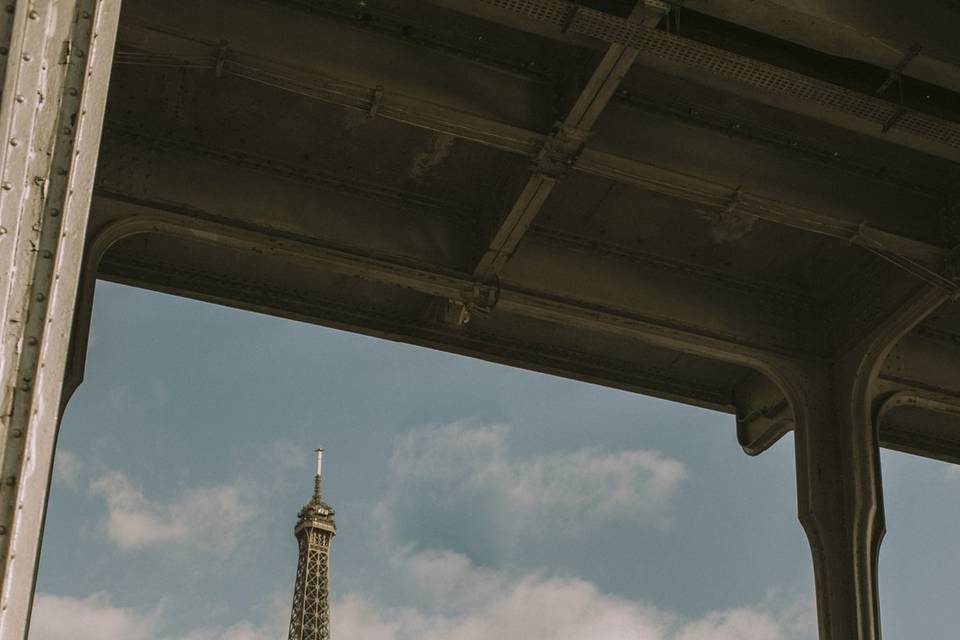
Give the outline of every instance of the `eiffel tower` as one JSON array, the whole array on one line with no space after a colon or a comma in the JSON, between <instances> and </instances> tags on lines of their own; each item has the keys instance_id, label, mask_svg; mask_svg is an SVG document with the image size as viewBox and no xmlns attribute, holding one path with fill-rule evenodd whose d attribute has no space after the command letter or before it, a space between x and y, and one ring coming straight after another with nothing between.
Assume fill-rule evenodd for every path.
<instances>
[{"instance_id":1,"label":"eiffel tower","mask_svg":"<svg viewBox=\"0 0 960 640\"><path fill-rule=\"evenodd\" d=\"M299 544L299 557L294 592L288 640L330 640L330 619L328 597L329 548L336 531L333 509L321 500L321 477L323 449L318 449L314 491L312 498L300 511L294 532Z\"/></svg>"}]
</instances>

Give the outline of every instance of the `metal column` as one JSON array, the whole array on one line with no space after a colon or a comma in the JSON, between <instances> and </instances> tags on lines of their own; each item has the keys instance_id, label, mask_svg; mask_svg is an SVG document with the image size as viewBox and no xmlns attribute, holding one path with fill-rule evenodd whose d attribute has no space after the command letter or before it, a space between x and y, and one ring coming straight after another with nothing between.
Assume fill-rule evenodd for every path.
<instances>
[{"instance_id":1,"label":"metal column","mask_svg":"<svg viewBox=\"0 0 960 640\"><path fill-rule=\"evenodd\" d=\"M3 580L0 590L0 640L23 640L27 633L44 515L59 417L60 398L70 334L121 0L7 0L0 9L0 56L3 86L0 120L0 333L2 399L0 418L0 554Z\"/></svg>"},{"instance_id":2,"label":"metal column","mask_svg":"<svg viewBox=\"0 0 960 640\"><path fill-rule=\"evenodd\" d=\"M803 427L798 427L795 440L798 488L799 518L808 537L813 558L820 640L880 640L877 576L877 563L880 544L885 530L877 431L862 412L853 411L849 395L839 392L830 379L830 371L826 370L810 381L812 389L819 386L819 393L814 392Z\"/></svg>"},{"instance_id":3,"label":"metal column","mask_svg":"<svg viewBox=\"0 0 960 640\"><path fill-rule=\"evenodd\" d=\"M877 575L879 549L885 531L877 417L883 402L875 385L880 369L890 351L903 336L953 295L951 291L938 285L925 285L882 322L829 364L796 367L784 380L784 390L791 399L796 426L796 452L799 518L809 539L813 558L820 640L879 640L881 636Z\"/></svg>"}]
</instances>

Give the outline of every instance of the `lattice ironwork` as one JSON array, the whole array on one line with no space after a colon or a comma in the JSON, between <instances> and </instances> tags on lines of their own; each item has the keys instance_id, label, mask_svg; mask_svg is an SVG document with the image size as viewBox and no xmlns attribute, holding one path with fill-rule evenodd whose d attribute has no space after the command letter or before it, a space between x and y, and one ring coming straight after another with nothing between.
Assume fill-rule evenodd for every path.
<instances>
[{"instance_id":1,"label":"lattice ironwork","mask_svg":"<svg viewBox=\"0 0 960 640\"><path fill-rule=\"evenodd\" d=\"M649 26L598 10L578 6L566 0L480 0L485 4L537 21L555 26L562 31L626 45L638 49L643 53L677 64L706 71L721 77L750 85L758 89L817 104L837 112L866 121L886 130L902 131L951 147L960 148L960 124L913 110L905 110L895 102L855 91L706 44L654 29Z\"/></svg>"},{"instance_id":2,"label":"lattice ironwork","mask_svg":"<svg viewBox=\"0 0 960 640\"><path fill-rule=\"evenodd\" d=\"M329 549L336 530L333 509L322 501L320 493L320 476L318 472L313 497L300 512L295 532L299 547L299 558L294 590L288 640L330 640L329 583Z\"/></svg>"}]
</instances>

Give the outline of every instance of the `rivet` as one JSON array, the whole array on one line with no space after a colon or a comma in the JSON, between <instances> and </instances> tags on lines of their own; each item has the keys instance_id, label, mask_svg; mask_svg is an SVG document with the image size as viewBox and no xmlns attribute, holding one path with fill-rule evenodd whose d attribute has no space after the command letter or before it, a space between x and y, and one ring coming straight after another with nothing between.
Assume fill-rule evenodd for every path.
<instances>
[{"instance_id":1,"label":"rivet","mask_svg":"<svg viewBox=\"0 0 960 640\"><path fill-rule=\"evenodd\" d=\"M0 535L6 535L7 533L7 528L4 526L0 525Z\"/></svg>"},{"instance_id":2,"label":"rivet","mask_svg":"<svg viewBox=\"0 0 960 640\"><path fill-rule=\"evenodd\" d=\"M22 103L25 101L25 97L21 94L17 94L15 97L15 101L18 103Z\"/></svg>"},{"instance_id":3,"label":"rivet","mask_svg":"<svg viewBox=\"0 0 960 640\"><path fill-rule=\"evenodd\" d=\"M78 90L75 88L70 88L68 92L70 96L77 96L78 94Z\"/></svg>"},{"instance_id":4,"label":"rivet","mask_svg":"<svg viewBox=\"0 0 960 640\"><path fill-rule=\"evenodd\" d=\"M23 54L22 59L27 62L28 62L32 60L32 56L29 54Z\"/></svg>"},{"instance_id":5,"label":"rivet","mask_svg":"<svg viewBox=\"0 0 960 640\"><path fill-rule=\"evenodd\" d=\"M49 250L45 250L42 255L46 259L51 259L53 256L53 252Z\"/></svg>"},{"instance_id":6,"label":"rivet","mask_svg":"<svg viewBox=\"0 0 960 640\"><path fill-rule=\"evenodd\" d=\"M10 145L14 147L18 146L19 144L19 140L16 138L11 138L10 141Z\"/></svg>"},{"instance_id":7,"label":"rivet","mask_svg":"<svg viewBox=\"0 0 960 640\"><path fill-rule=\"evenodd\" d=\"M60 212L59 209L54 208L50 210L49 215L52 217L58 217Z\"/></svg>"},{"instance_id":8,"label":"rivet","mask_svg":"<svg viewBox=\"0 0 960 640\"><path fill-rule=\"evenodd\" d=\"M82 58L84 57L84 53L83 50L78 50L80 49L76 50L75 54L77 58Z\"/></svg>"},{"instance_id":9,"label":"rivet","mask_svg":"<svg viewBox=\"0 0 960 640\"><path fill-rule=\"evenodd\" d=\"M57 169L58 176L59 175L63 176L67 175L67 169L63 167L61 167Z\"/></svg>"},{"instance_id":10,"label":"rivet","mask_svg":"<svg viewBox=\"0 0 960 640\"><path fill-rule=\"evenodd\" d=\"M81 17L84 19L89 19L90 17L90 13L86 11L84 11L83 13L82 11Z\"/></svg>"},{"instance_id":11,"label":"rivet","mask_svg":"<svg viewBox=\"0 0 960 640\"><path fill-rule=\"evenodd\" d=\"M22 437L23 433L21 429L13 429L11 432L12 437L17 438Z\"/></svg>"},{"instance_id":12,"label":"rivet","mask_svg":"<svg viewBox=\"0 0 960 640\"><path fill-rule=\"evenodd\" d=\"M10 52L9 51L7 47L0 47L0 55L6 55Z\"/></svg>"},{"instance_id":13,"label":"rivet","mask_svg":"<svg viewBox=\"0 0 960 640\"><path fill-rule=\"evenodd\" d=\"M6 6L5 9L6 12L12 14L14 11L15 10L14 5L11 4Z\"/></svg>"},{"instance_id":14,"label":"rivet","mask_svg":"<svg viewBox=\"0 0 960 640\"><path fill-rule=\"evenodd\" d=\"M16 479L15 476L8 476L5 481L5 485L13 487L16 483Z\"/></svg>"},{"instance_id":15,"label":"rivet","mask_svg":"<svg viewBox=\"0 0 960 640\"><path fill-rule=\"evenodd\" d=\"M31 10L28 14L28 17L33 20L35 20L39 17L39 13L35 10Z\"/></svg>"},{"instance_id":16,"label":"rivet","mask_svg":"<svg viewBox=\"0 0 960 640\"><path fill-rule=\"evenodd\" d=\"M7 231L6 227L0 226L0 236L6 235L8 231Z\"/></svg>"},{"instance_id":17,"label":"rivet","mask_svg":"<svg viewBox=\"0 0 960 640\"><path fill-rule=\"evenodd\" d=\"M9 182L3 182L0 186L3 190L7 190L8 191L12 189L12 184Z\"/></svg>"},{"instance_id":18,"label":"rivet","mask_svg":"<svg viewBox=\"0 0 960 640\"><path fill-rule=\"evenodd\" d=\"M31 345L35 345L38 343L38 339L33 336L29 336L27 342Z\"/></svg>"},{"instance_id":19,"label":"rivet","mask_svg":"<svg viewBox=\"0 0 960 640\"><path fill-rule=\"evenodd\" d=\"M36 298L37 301L42 302L47 298L43 292L36 294L35 298Z\"/></svg>"}]
</instances>

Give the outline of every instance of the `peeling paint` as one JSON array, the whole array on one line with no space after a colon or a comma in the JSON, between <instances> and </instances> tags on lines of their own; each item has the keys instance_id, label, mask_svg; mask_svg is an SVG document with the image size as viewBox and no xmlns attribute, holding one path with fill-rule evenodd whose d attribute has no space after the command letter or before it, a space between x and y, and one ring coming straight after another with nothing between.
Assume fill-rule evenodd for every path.
<instances>
[{"instance_id":1,"label":"peeling paint","mask_svg":"<svg viewBox=\"0 0 960 640\"><path fill-rule=\"evenodd\" d=\"M753 215L730 211L719 214L711 228L711 237L714 243L718 244L722 244L738 240L751 231L758 218Z\"/></svg>"},{"instance_id":2,"label":"peeling paint","mask_svg":"<svg viewBox=\"0 0 960 640\"><path fill-rule=\"evenodd\" d=\"M415 155L409 175L411 179L420 184L428 184L434 181L435 175L435 170L443 164L451 153L455 140L454 136L447 134L437 134L427 149Z\"/></svg>"}]
</instances>

